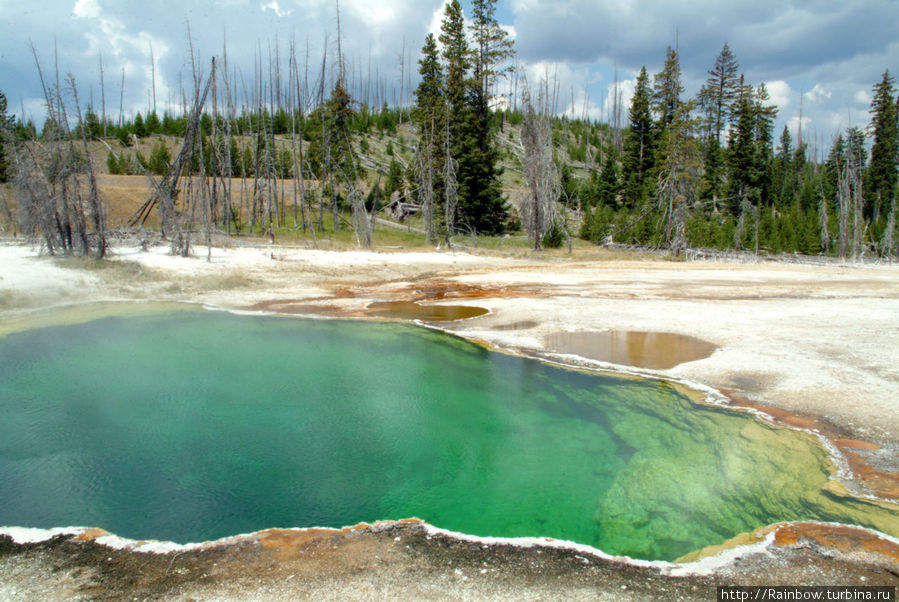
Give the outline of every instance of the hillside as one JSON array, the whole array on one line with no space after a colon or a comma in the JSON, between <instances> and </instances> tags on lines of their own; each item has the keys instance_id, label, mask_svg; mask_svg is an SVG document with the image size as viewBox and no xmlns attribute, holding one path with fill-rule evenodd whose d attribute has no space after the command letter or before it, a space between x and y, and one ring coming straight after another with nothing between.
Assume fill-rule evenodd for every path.
<instances>
[{"instance_id":1,"label":"hillside","mask_svg":"<svg viewBox=\"0 0 899 602\"><path fill-rule=\"evenodd\" d=\"M419 246L425 243L422 217L416 212L402 218L387 207L393 189L398 189L404 203L416 205L415 174L417 129L403 112L385 110L380 126L375 121L355 134L353 144L361 174L357 185L368 198L369 208L375 207L375 246ZM99 136L87 143L97 177L100 194L106 209L109 229L129 230L129 222L151 195L152 187L162 181L165 172L152 159L164 147L167 167L183 146L184 137L156 132L140 137L135 135ZM229 189L236 214L230 225L232 236L264 235L267 231L262 221L249 219L253 195L266 186L274 185L278 202L275 230L276 239L320 244L353 243L353 234L347 229L334 233L332 216L325 211L321 228L313 234L310 216L307 220L307 228L303 228L303 211L313 215L316 208L314 199L309 199L306 206L295 205L298 183L291 160L284 160L284 170L267 184L247 173L217 179L217 195ZM496 140L500 158L502 193L507 202L511 217L509 230L502 238L478 236L472 244L490 247L526 248L526 235L518 229L521 199L527 192L522 161L520 116L513 115L496 127ZM606 127L558 120L555 125L556 152L569 183L569 192L588 180L590 171L597 169L593 159L599 157L600 137L608 133ZM255 135L231 135L231 148L239 151L240 159L234 162L235 172L252 171L244 166L253 166ZM572 233L578 232L582 219L579 197L573 193L568 203L558 203ZM294 138L289 134L273 135L277 156L292 154ZM322 194L322 182L308 176L303 179L307 195ZM8 184L5 189L11 213L17 212L17 195ZM158 211L152 211L143 223L146 228L159 229ZM297 150L308 155L314 143L297 137ZM0 215L0 223L7 232L12 232L8 216ZM223 222L217 228L223 234L228 233L228 225ZM392 163L399 167L399 174L391 174ZM340 211L344 221L349 219L345 208ZM212 178L206 178L210 193ZM194 186L200 180L193 175Z\"/></svg>"}]
</instances>

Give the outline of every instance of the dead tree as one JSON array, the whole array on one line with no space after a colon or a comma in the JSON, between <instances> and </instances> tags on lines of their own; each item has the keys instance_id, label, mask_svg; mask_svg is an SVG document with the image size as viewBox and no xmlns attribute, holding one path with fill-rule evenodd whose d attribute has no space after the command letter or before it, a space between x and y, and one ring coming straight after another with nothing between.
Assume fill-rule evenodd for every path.
<instances>
[{"instance_id":1,"label":"dead tree","mask_svg":"<svg viewBox=\"0 0 899 602\"><path fill-rule=\"evenodd\" d=\"M69 75L65 91L61 85L57 57L55 83L47 85L35 47L31 46L47 106L49 126L45 130L42 142L36 140L14 145L11 151L11 160L13 188L19 200L19 222L27 235L38 238L50 254L94 254L101 259L104 255L107 247L102 205L99 198L82 118L78 109L78 119L82 123L81 152L76 147L76 138L69 124L66 98L73 95L76 106L78 102L74 79ZM81 177L88 175L88 196L86 207Z\"/></svg>"},{"instance_id":2,"label":"dead tree","mask_svg":"<svg viewBox=\"0 0 899 602\"><path fill-rule=\"evenodd\" d=\"M673 120L665 132L660 150L662 158L657 191L657 201L660 206L665 224L665 246L669 248L675 256L680 256L685 250L687 245L686 232L686 219L689 205L695 202L696 187L700 179L702 164L701 151L693 132L698 126L698 121L691 116L693 105L692 101L680 105L676 111ZM736 244L739 246L750 204L744 199L744 209L741 214ZM758 218L756 210L754 219L756 255L758 251Z\"/></svg>"},{"instance_id":3,"label":"dead tree","mask_svg":"<svg viewBox=\"0 0 899 602\"><path fill-rule=\"evenodd\" d=\"M882 256L889 258L890 264L892 264L894 253L894 234L896 227L896 200L895 197L892 201L891 211L888 218L885 232L881 244L881 250Z\"/></svg>"},{"instance_id":4,"label":"dead tree","mask_svg":"<svg viewBox=\"0 0 899 602\"><path fill-rule=\"evenodd\" d=\"M421 140L416 153L416 158L418 166L419 183L418 190L418 199L420 204L425 225L426 237L426 244L431 244L435 234L435 228L433 211L434 207L434 168L433 149L434 143L432 134L434 130L433 126L429 129L427 140Z\"/></svg>"},{"instance_id":5,"label":"dead tree","mask_svg":"<svg viewBox=\"0 0 899 602\"><path fill-rule=\"evenodd\" d=\"M181 148L162 180L157 183L151 177L152 189L150 197L129 220L129 227L143 226L154 208L158 207L163 237L171 236L171 254L188 256L190 244L189 230L192 220L185 218L187 208L183 204L181 214L176 213L175 200L179 195L179 182L183 174L187 176L186 180L190 183L191 156L197 151L198 135L202 113L211 85L211 77L203 89L202 95L198 92L186 119L186 128ZM191 202L188 197L184 203Z\"/></svg>"},{"instance_id":6,"label":"dead tree","mask_svg":"<svg viewBox=\"0 0 899 602\"><path fill-rule=\"evenodd\" d=\"M841 259L845 259L851 251L853 262L859 258L862 250L863 234L863 188L862 173L864 168L865 152L861 133L851 128L847 140L847 146L845 158L837 167L838 185L837 191L839 215L839 233L838 254Z\"/></svg>"},{"instance_id":7,"label":"dead tree","mask_svg":"<svg viewBox=\"0 0 899 602\"><path fill-rule=\"evenodd\" d=\"M553 149L550 118L548 114L547 99L541 94L538 98L537 103L539 108L535 108L527 83L525 82L522 97L524 112L521 135L523 158L528 188L527 197L521 208L523 224L528 232L535 250L540 248L543 237L550 228L557 226L559 218L555 202L561 191L559 175L553 159Z\"/></svg>"},{"instance_id":8,"label":"dead tree","mask_svg":"<svg viewBox=\"0 0 899 602\"><path fill-rule=\"evenodd\" d=\"M86 126L81 114L80 105L78 100L77 89L74 77L70 73L69 80L77 111L86 166L88 174L88 211L92 224L96 241L95 245L96 249L95 253L96 259L101 259L105 256L107 249L107 244L105 222L105 210L100 200L96 176L91 155L87 144L88 136Z\"/></svg>"},{"instance_id":9,"label":"dead tree","mask_svg":"<svg viewBox=\"0 0 899 602\"><path fill-rule=\"evenodd\" d=\"M449 110L447 106L447 117L444 121L444 164L443 168L444 216L444 235L446 246L452 246L451 238L455 229L455 220L458 201L458 186L457 177L458 165L451 153L451 139L448 114Z\"/></svg>"}]
</instances>

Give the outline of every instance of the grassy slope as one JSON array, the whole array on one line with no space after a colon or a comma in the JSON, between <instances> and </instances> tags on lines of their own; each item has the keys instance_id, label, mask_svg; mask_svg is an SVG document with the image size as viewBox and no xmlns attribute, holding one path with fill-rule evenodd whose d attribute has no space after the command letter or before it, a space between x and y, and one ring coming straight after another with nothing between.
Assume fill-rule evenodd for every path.
<instances>
[{"instance_id":1,"label":"grassy slope","mask_svg":"<svg viewBox=\"0 0 899 602\"><path fill-rule=\"evenodd\" d=\"M109 153L129 155L134 163L137 152L149 159L155 145L162 139L173 157L177 155L182 140L171 136L153 135L126 147L116 138L92 141L89 146L101 191L101 195L106 204L109 227L124 228L132 215L147 199L150 193L150 179L143 175L110 175L105 162ZM410 123L399 125L395 134L373 128L364 136L367 147L362 163L367 172L362 187L367 191L380 178L381 184L385 183L390 162L394 157L404 166L412 161L416 132ZM285 200L285 226L276 230L276 241L283 243L306 243L326 247L341 248L355 246L355 235L346 225L339 232L334 232L329 210L325 207L324 230L314 233L295 228L293 217L293 180L279 181ZM526 189L518 148L520 143L520 126L505 122L502 131L496 134L503 174L502 183L504 195L514 209ZM423 229L422 219L414 217L402 224L406 229L376 224L374 234L374 246L382 248L412 248L425 246L424 236L414 231ZM467 247L476 247L498 252L517 253L525 252L529 245L523 232L515 232L503 237L456 238L454 242ZM557 154L568 163L575 178L586 177L585 163L570 161L567 151L570 143L576 143L575 136L562 122L557 121L555 127ZM253 180L234 178L232 182L232 198L235 205L252 194ZM4 213L4 206L0 198L0 234L11 234L12 230ZM7 196L12 213L16 212L16 203L10 187L6 184L0 191ZM275 142L279 149L291 149L290 136L278 136ZM572 233L576 235L579 219L576 212L568 212ZM155 211L145 223L150 228L159 227ZM251 137L237 137L238 146L242 149L251 143ZM574 239L575 246L586 250L592 246ZM356 136L355 143L358 152L361 146L362 136ZM245 223L239 236L248 236ZM390 219L389 215L381 211L379 218ZM393 155L388 154L388 145L393 147ZM315 182L309 182L307 186L315 186ZM256 235L262 234L257 227Z\"/></svg>"}]
</instances>

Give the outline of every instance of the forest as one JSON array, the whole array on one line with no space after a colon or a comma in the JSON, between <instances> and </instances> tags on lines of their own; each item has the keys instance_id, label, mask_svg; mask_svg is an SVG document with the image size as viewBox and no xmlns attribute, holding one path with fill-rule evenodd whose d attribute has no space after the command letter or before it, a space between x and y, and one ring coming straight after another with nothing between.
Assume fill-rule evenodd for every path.
<instances>
[{"instance_id":1,"label":"forest","mask_svg":"<svg viewBox=\"0 0 899 602\"><path fill-rule=\"evenodd\" d=\"M802 132L774 131L777 112L763 83L752 84L741 73L738 59L726 43L711 63L706 81L694 98L685 98L678 52L669 46L659 73L640 70L629 107L616 103L604 122L558 112L558 80L531 81L516 67L514 42L495 19L495 0L474 0L468 16L456 0L447 4L439 33L423 39L414 90L409 68L392 85L365 77L342 53L338 8L335 57L326 52L310 71L309 49L302 58L295 43L259 52L249 78L230 65L225 43L220 55L203 65L191 43L191 84L159 114L155 97L144 114L110 116L103 91L102 108L83 102L73 76L61 77L58 63L48 70L33 49L48 113L41 129L9 113L6 97L0 92L0 224L39 241L50 253L104 256L111 229L157 226L176 254L189 255L194 240L210 243L221 236L265 235L272 240L288 231L315 237L338 231L351 232L357 245L369 248L379 219L404 223L428 245L449 246L463 238L507 237L535 249L570 246L573 240L665 250L675 257L692 250L838 257L844 259L891 258L897 255L896 197L899 168L899 97L889 70L873 83L869 125L841 131L825 153L811 152ZM99 174L139 176L147 181L147 198L125 224L110 224Z\"/></svg>"}]
</instances>

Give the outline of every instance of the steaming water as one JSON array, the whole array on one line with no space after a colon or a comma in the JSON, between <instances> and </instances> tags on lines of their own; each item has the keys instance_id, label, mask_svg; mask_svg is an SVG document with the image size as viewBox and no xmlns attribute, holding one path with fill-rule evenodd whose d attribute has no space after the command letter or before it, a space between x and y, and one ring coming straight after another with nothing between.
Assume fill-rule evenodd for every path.
<instances>
[{"instance_id":1,"label":"steaming water","mask_svg":"<svg viewBox=\"0 0 899 602\"><path fill-rule=\"evenodd\" d=\"M697 406L668 384L579 373L489 351L447 335L405 325L239 316L192 309L33 329L0 337L0 525L44 527L73 525L98 526L128 538L200 541L272 527L341 526L368 521L416 516L443 528L484 536L547 536L589 544L611 553L666 560L772 522L789 519L818 519L862 524L897 534L897 514L863 501L841 499L827 492L827 456L810 436L769 427L750 417Z\"/></svg>"}]
</instances>

